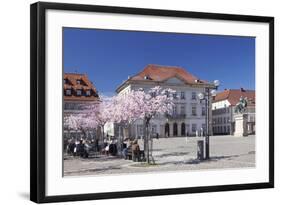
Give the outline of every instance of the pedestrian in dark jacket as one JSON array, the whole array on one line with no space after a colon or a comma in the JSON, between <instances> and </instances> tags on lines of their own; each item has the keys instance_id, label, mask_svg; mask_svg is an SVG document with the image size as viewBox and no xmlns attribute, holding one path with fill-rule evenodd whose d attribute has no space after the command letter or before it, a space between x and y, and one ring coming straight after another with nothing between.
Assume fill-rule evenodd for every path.
<instances>
[{"instance_id":1,"label":"pedestrian in dark jacket","mask_svg":"<svg viewBox=\"0 0 281 205\"><path fill-rule=\"evenodd\" d=\"M133 142L132 147L132 160L135 161L139 161L140 159L140 148L138 144L138 140L136 138Z\"/></svg>"}]
</instances>

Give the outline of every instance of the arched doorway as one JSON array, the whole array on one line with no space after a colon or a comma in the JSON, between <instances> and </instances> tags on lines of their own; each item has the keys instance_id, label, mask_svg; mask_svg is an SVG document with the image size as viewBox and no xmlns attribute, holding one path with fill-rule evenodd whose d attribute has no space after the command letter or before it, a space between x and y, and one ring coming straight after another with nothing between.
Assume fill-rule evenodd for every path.
<instances>
[{"instance_id":1,"label":"arched doorway","mask_svg":"<svg viewBox=\"0 0 281 205\"><path fill-rule=\"evenodd\" d=\"M170 136L170 130L169 125L167 122L165 125L165 137Z\"/></svg>"},{"instance_id":2,"label":"arched doorway","mask_svg":"<svg viewBox=\"0 0 281 205\"><path fill-rule=\"evenodd\" d=\"M185 127L186 129L185 123L182 123L181 126L181 136L185 136L186 131L184 130L186 130Z\"/></svg>"},{"instance_id":3,"label":"arched doorway","mask_svg":"<svg viewBox=\"0 0 281 205\"><path fill-rule=\"evenodd\" d=\"M177 136L178 134L178 128L177 130L178 126L177 128L177 123L174 123L173 126L173 136Z\"/></svg>"}]
</instances>

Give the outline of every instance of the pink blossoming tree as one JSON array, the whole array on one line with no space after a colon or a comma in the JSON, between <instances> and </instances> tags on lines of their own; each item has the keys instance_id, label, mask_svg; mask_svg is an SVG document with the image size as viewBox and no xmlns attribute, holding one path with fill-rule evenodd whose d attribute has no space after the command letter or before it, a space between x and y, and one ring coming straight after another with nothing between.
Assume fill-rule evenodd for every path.
<instances>
[{"instance_id":1,"label":"pink blossoming tree","mask_svg":"<svg viewBox=\"0 0 281 205\"><path fill-rule=\"evenodd\" d=\"M155 117L156 114L171 114L173 105L172 95L174 91L170 89L163 89L158 86L153 88L146 92L142 89L135 91L133 90L128 93L120 95L115 96L110 98L106 98L102 99L100 103L89 105L84 107L82 113L78 115L74 116L69 116L65 121L70 128L75 129L92 128L101 127L102 131L102 135L104 135L104 127L106 123L117 123L130 124L140 119L144 121L145 127L145 143L144 141L147 162L150 163L149 154L149 142L150 138L149 127L151 119Z\"/></svg>"}]
</instances>

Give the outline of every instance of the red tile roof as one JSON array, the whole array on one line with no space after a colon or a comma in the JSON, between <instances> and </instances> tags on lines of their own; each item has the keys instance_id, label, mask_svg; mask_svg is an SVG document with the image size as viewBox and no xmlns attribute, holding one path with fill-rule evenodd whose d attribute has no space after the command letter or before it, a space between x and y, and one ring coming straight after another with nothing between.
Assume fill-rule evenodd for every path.
<instances>
[{"instance_id":1,"label":"red tile roof","mask_svg":"<svg viewBox=\"0 0 281 205\"><path fill-rule=\"evenodd\" d=\"M180 79L189 84L194 84L203 83L207 83L207 81L201 80L185 70L184 68L180 67L173 66L169 66L157 65L149 64L139 73L129 79L130 80L134 81L145 80L149 80L153 81L162 82L170 78L175 77L176 77ZM195 80L200 80L196 83Z\"/></svg>"},{"instance_id":2,"label":"red tile roof","mask_svg":"<svg viewBox=\"0 0 281 205\"><path fill-rule=\"evenodd\" d=\"M255 103L255 91L253 90L245 90L242 88L240 89L228 89L218 93L213 101L214 102L216 102L224 100L228 100L231 105L235 105L238 103L241 96L246 97L247 97L249 106L250 105L254 105Z\"/></svg>"},{"instance_id":3,"label":"red tile roof","mask_svg":"<svg viewBox=\"0 0 281 205\"><path fill-rule=\"evenodd\" d=\"M72 73L65 73L64 76L64 81L65 79L64 86L64 100L68 100L87 101L94 101L99 100L98 92L92 82L89 80L87 75L86 74ZM81 90L82 91L82 95L81 96L77 96L76 93L77 90ZM67 89L71 89L71 95L66 95L66 91ZM85 92L89 90L92 93L88 96L85 95ZM79 81L80 79L80 84L76 81Z\"/></svg>"}]
</instances>

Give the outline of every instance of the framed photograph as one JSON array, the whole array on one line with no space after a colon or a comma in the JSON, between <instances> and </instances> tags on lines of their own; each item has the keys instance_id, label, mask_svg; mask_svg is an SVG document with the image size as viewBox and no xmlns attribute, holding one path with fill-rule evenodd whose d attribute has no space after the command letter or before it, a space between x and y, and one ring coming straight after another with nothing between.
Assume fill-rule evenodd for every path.
<instances>
[{"instance_id":1,"label":"framed photograph","mask_svg":"<svg viewBox=\"0 0 281 205\"><path fill-rule=\"evenodd\" d=\"M267 188L274 188L274 17L225 14L87 5L39 2L31 5L31 82L30 195L31 200L37 203L162 195Z\"/></svg>"}]
</instances>

